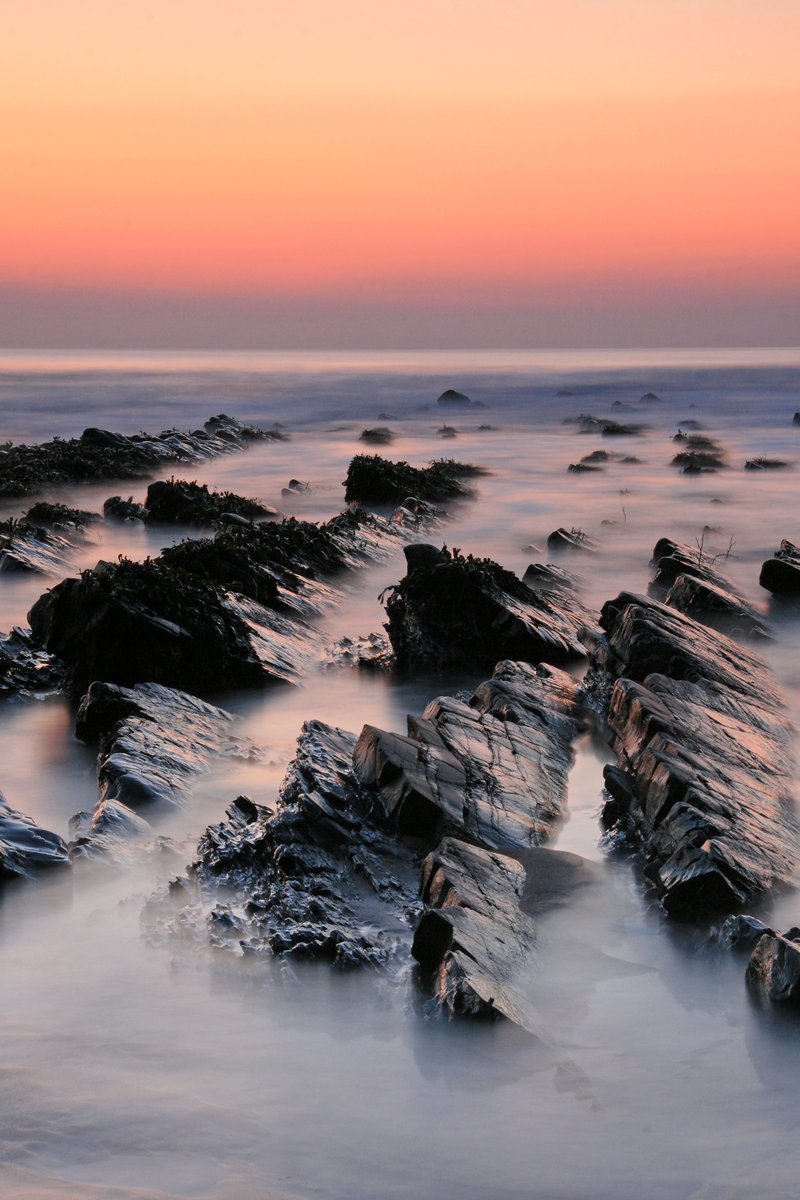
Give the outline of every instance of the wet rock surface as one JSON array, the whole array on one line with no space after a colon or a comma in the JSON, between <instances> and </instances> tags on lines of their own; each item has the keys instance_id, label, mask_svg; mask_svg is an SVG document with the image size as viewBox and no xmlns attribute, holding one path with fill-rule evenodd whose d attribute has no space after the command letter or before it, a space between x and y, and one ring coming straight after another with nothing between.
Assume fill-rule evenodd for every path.
<instances>
[{"instance_id":1,"label":"wet rock surface","mask_svg":"<svg viewBox=\"0 0 800 1200\"><path fill-rule=\"evenodd\" d=\"M74 849L82 853L108 849L117 838L148 831L151 811L184 803L190 783L218 756L252 758L260 753L252 743L234 735L235 720L229 713L185 693L148 682L130 689L106 683L94 682L82 700L76 720L76 736L85 743L99 743L98 771L99 795L94 810L78 814L70 823L75 836Z\"/></svg>"},{"instance_id":2,"label":"wet rock surface","mask_svg":"<svg viewBox=\"0 0 800 1200\"><path fill-rule=\"evenodd\" d=\"M94 482L106 479L138 479L172 463L188 463L214 457L242 448L253 440L279 438L279 431L254 429L222 413L206 422L204 429L187 433L171 429L155 435L139 434L129 436L94 428L85 430L81 437L66 440L58 438L38 445L15 445L8 443L0 447L0 497L17 497L35 494L47 487Z\"/></svg>"},{"instance_id":3,"label":"wet rock surface","mask_svg":"<svg viewBox=\"0 0 800 1200\"><path fill-rule=\"evenodd\" d=\"M641 841L647 863L646 872L668 913L680 918L706 920L716 913L733 911L793 881L799 860L800 838L793 800L793 733L782 700L764 663L739 645L655 600L624 592L601 610L601 625L607 637L591 640L593 662L615 676L608 717L620 766L605 769L606 785L612 797L606 816L610 823L629 827Z\"/></svg>"},{"instance_id":4,"label":"wet rock surface","mask_svg":"<svg viewBox=\"0 0 800 1200\"><path fill-rule=\"evenodd\" d=\"M36 825L31 819L11 807L0 793L0 884L11 879L29 879L42 870L67 866L70 862L67 846L61 837Z\"/></svg>"},{"instance_id":5,"label":"wet rock surface","mask_svg":"<svg viewBox=\"0 0 800 1200\"><path fill-rule=\"evenodd\" d=\"M772 558L765 561L762 566L759 579L759 585L779 597L800 597L800 547L787 540L783 540L779 549Z\"/></svg>"},{"instance_id":6,"label":"wet rock surface","mask_svg":"<svg viewBox=\"0 0 800 1200\"><path fill-rule=\"evenodd\" d=\"M64 667L50 655L36 646L32 639L29 631L15 626L8 635L0 635L0 700L9 698L28 699L61 688L64 682Z\"/></svg>"},{"instance_id":7,"label":"wet rock surface","mask_svg":"<svg viewBox=\"0 0 800 1200\"><path fill-rule=\"evenodd\" d=\"M584 531L577 529L568 529L561 527L547 536L547 547L551 552L558 553L569 551L576 551L592 553L597 549L596 544Z\"/></svg>"},{"instance_id":8,"label":"wet rock surface","mask_svg":"<svg viewBox=\"0 0 800 1200\"><path fill-rule=\"evenodd\" d=\"M54 576L62 572L67 566L74 553L74 544L62 535L42 526L35 526L24 520L0 522L0 574L38 574Z\"/></svg>"},{"instance_id":9,"label":"wet rock surface","mask_svg":"<svg viewBox=\"0 0 800 1200\"><path fill-rule=\"evenodd\" d=\"M789 1008L795 1011L800 1007L800 928L794 927L782 934L771 930L765 930L755 943L746 971L746 980L752 992L763 1004Z\"/></svg>"},{"instance_id":10,"label":"wet rock surface","mask_svg":"<svg viewBox=\"0 0 800 1200\"><path fill-rule=\"evenodd\" d=\"M377 455L358 455L351 460L344 485L346 500L377 504L397 504L410 497L429 503L437 503L469 498L475 494L462 480L484 473L480 468L448 459L437 459L426 468L416 468L403 461L394 462Z\"/></svg>"},{"instance_id":11,"label":"wet rock surface","mask_svg":"<svg viewBox=\"0 0 800 1200\"><path fill-rule=\"evenodd\" d=\"M574 680L553 668L503 662L467 703L447 697L434 700L420 717L411 717L406 738L367 726L359 737L316 721L306 723L273 813L241 797L228 809L225 821L208 829L200 844L198 861L157 909L161 932L201 931L214 942L238 949L321 958L343 966L384 964L408 955L417 918L427 905L414 939L415 955L424 963L435 1001L451 1012L504 1015L531 1030L536 1023L515 980L533 945L533 911L566 898L580 872L574 862L550 864L538 844L563 816L572 742L583 722L581 695ZM434 881L433 861L449 873L450 898L445 902L443 885ZM461 913L454 912L456 877ZM456 926L458 937L436 934Z\"/></svg>"},{"instance_id":12,"label":"wet rock surface","mask_svg":"<svg viewBox=\"0 0 800 1200\"><path fill-rule=\"evenodd\" d=\"M666 604L713 628L732 636L765 640L771 636L768 624L745 598L711 565L726 555L712 555L699 547L694 548L663 537L655 546L652 563L655 568L654 578L649 590L654 596L664 599Z\"/></svg>"},{"instance_id":13,"label":"wet rock surface","mask_svg":"<svg viewBox=\"0 0 800 1200\"><path fill-rule=\"evenodd\" d=\"M581 626L591 622L591 617L564 576L551 575L548 588L533 589L493 561L430 546L417 546L406 548L407 574L388 594L385 603L389 636L399 667L425 666L436 670L459 669L488 669L503 657L534 662L563 663L585 657L577 635Z\"/></svg>"}]
</instances>

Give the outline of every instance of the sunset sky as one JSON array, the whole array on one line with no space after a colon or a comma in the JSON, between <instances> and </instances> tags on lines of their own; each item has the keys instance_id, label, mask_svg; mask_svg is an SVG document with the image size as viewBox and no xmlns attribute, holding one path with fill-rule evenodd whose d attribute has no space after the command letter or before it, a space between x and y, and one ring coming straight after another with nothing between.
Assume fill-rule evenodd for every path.
<instances>
[{"instance_id":1,"label":"sunset sky","mask_svg":"<svg viewBox=\"0 0 800 1200\"><path fill-rule=\"evenodd\" d=\"M4 180L0 196L0 344L7 346L137 346L300 347L795 344L800 313L800 2L789 0L264 0L31 1L5 7L0 45L0 124Z\"/></svg>"}]
</instances>

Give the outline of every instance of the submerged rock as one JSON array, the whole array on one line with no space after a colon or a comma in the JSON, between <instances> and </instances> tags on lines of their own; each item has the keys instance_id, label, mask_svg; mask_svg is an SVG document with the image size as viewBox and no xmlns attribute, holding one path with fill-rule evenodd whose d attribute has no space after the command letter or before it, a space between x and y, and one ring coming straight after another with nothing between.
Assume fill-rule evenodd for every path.
<instances>
[{"instance_id":1,"label":"submerged rock","mask_svg":"<svg viewBox=\"0 0 800 1200\"><path fill-rule=\"evenodd\" d=\"M148 512L144 505L134 501L132 495L127 500L120 496L114 496L109 498L104 502L103 509L104 516L106 520L126 522L139 520L144 521Z\"/></svg>"},{"instance_id":2,"label":"submerged rock","mask_svg":"<svg viewBox=\"0 0 800 1200\"><path fill-rule=\"evenodd\" d=\"M745 462L745 470L760 471L789 468L790 464L784 460L772 459L765 457L759 457L750 459Z\"/></svg>"},{"instance_id":3,"label":"submerged rock","mask_svg":"<svg viewBox=\"0 0 800 1200\"><path fill-rule=\"evenodd\" d=\"M779 549L772 558L765 561L762 566L759 579L759 585L779 597L793 597L800 596L800 547L787 540L783 540Z\"/></svg>"},{"instance_id":4,"label":"submerged rock","mask_svg":"<svg viewBox=\"0 0 800 1200\"><path fill-rule=\"evenodd\" d=\"M474 402L466 395L454 389L447 389L437 398L437 404L442 407L470 407L474 406Z\"/></svg>"},{"instance_id":5,"label":"submerged rock","mask_svg":"<svg viewBox=\"0 0 800 1200\"><path fill-rule=\"evenodd\" d=\"M0 700L11 697L26 698L60 688L64 681L64 668L50 655L35 645L28 631L15 626L8 635L0 635Z\"/></svg>"},{"instance_id":6,"label":"submerged rock","mask_svg":"<svg viewBox=\"0 0 800 1200\"><path fill-rule=\"evenodd\" d=\"M394 435L389 427L383 426L367 428L361 432L359 440L369 444L380 445L390 444L394 439Z\"/></svg>"},{"instance_id":7,"label":"submerged rock","mask_svg":"<svg viewBox=\"0 0 800 1200\"><path fill-rule=\"evenodd\" d=\"M66 843L56 834L39 827L28 817L12 808L0 793L0 883L15 878L30 878L43 869L68 866L70 861Z\"/></svg>"},{"instance_id":8,"label":"submerged rock","mask_svg":"<svg viewBox=\"0 0 800 1200\"><path fill-rule=\"evenodd\" d=\"M606 815L612 823L629 825L641 841L648 864L646 870L668 913L686 919L706 919L718 912L730 912L795 880L800 851L800 836L793 798L792 731L783 702L765 665L747 650L665 605L642 596L624 593L602 609L601 622L607 638L590 638L594 663L617 677L611 696L608 718L621 768L606 769L606 785L614 799Z\"/></svg>"},{"instance_id":9,"label":"submerged rock","mask_svg":"<svg viewBox=\"0 0 800 1200\"><path fill-rule=\"evenodd\" d=\"M0 573L57 575L63 572L75 552L74 544L66 538L47 528L34 526L24 520L0 522Z\"/></svg>"},{"instance_id":10,"label":"submerged rock","mask_svg":"<svg viewBox=\"0 0 800 1200\"><path fill-rule=\"evenodd\" d=\"M429 546L413 546L406 548L407 574L388 594L385 604L388 620L386 628L400 668L424 666L438 670L457 669L486 669L502 658L561 663L584 657L584 651L578 639L578 629L592 619L571 587L554 579L549 590L534 590L493 561Z\"/></svg>"},{"instance_id":11,"label":"submerged rock","mask_svg":"<svg viewBox=\"0 0 800 1200\"><path fill-rule=\"evenodd\" d=\"M578 551L593 553L597 548L596 543L582 530L573 528L569 530L561 527L547 536L547 547L551 552Z\"/></svg>"}]
</instances>

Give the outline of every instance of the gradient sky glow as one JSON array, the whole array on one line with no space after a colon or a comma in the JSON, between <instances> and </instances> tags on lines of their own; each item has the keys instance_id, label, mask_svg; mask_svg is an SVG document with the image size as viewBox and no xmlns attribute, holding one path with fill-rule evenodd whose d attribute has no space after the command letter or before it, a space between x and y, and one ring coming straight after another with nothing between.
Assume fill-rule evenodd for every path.
<instances>
[{"instance_id":1,"label":"gradient sky glow","mask_svg":"<svg viewBox=\"0 0 800 1200\"><path fill-rule=\"evenodd\" d=\"M800 310L800 4L795 0L334 0L167 0L126 4L95 0L34 0L6 8L0 51L0 123L4 176L0 199L0 345L116 345L323 346L613 344L796 343Z\"/></svg>"}]
</instances>

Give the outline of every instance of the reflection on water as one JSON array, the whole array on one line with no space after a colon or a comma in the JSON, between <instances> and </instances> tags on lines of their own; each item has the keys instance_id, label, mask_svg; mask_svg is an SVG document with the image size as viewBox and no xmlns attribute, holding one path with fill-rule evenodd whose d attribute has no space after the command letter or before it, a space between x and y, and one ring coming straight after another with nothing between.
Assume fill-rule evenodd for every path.
<instances>
[{"instance_id":1,"label":"reflection on water","mask_svg":"<svg viewBox=\"0 0 800 1200\"><path fill-rule=\"evenodd\" d=\"M186 807L164 816L155 841L122 866L79 866L69 878L6 890L0 908L3 1002L0 1006L0 1191L11 1196L263 1200L269 1196L500 1198L654 1200L795 1197L798 1162L794 1133L800 1029L750 1008L740 959L703 945L694 931L665 925L628 860L609 859L597 842L603 746L584 739L571 777L570 810L558 846L593 859L595 875L573 903L540 916L537 960L529 984L549 1037L540 1044L503 1025L474 1026L430 1020L411 978L332 974L328 969L239 958L228 952L154 947L141 936L142 903L190 860L198 833L240 792L272 802L303 720L314 717L357 730L367 721L396 730L435 693L476 682L317 671L299 688L221 698L265 751L263 762L225 761L200 779ZM735 550L723 568L766 615L769 606L757 585L759 564L796 526L796 472L745 476L740 464L753 453L800 460L800 432L791 428L798 378L790 369L701 371L698 364L621 373L625 363L585 364L492 365L476 392L493 410L448 418L461 432L444 446L435 434L441 414L415 411L445 386L427 361L387 367L344 364L264 376L257 364L190 374L185 363L137 374L58 375L2 378L4 436L42 436L97 423L132 428L194 423L222 407L250 419L290 421L294 438L193 468L189 475L275 503L290 476L311 480L312 492L294 499L297 515L326 518L341 505L341 480L363 424L386 410L398 435L390 453L419 464L444 451L492 468L446 534L447 543L494 557L520 573L556 525L579 526L599 538L600 554L576 562L594 607L621 590L645 590L652 545L665 533L693 543L707 524L706 547ZM96 794L92 753L71 738L74 714L65 700L6 707L0 715L0 787L16 806L59 832ZM324 619L326 640L380 628L379 594L403 569L396 559L349 582L342 605ZM674 430L690 414L723 442L735 470L692 479L669 468ZM107 527L79 551L78 562L155 552L176 534L132 527ZM800 621L784 613L766 655L800 721ZM619 397L651 428L645 436L613 444L560 423L581 409L608 416ZM21 622L42 581L0 579L0 630ZM567 475L566 465L599 446L642 459L595 475ZM56 497L96 510L115 487L60 491ZM782 927L798 921L797 898L788 895L774 909ZM565 370L576 396L555 401L549 380ZM636 407L635 398L651 388L667 397L662 406ZM469 391L467 368L450 381ZM478 434L483 420L500 428Z\"/></svg>"}]
</instances>

